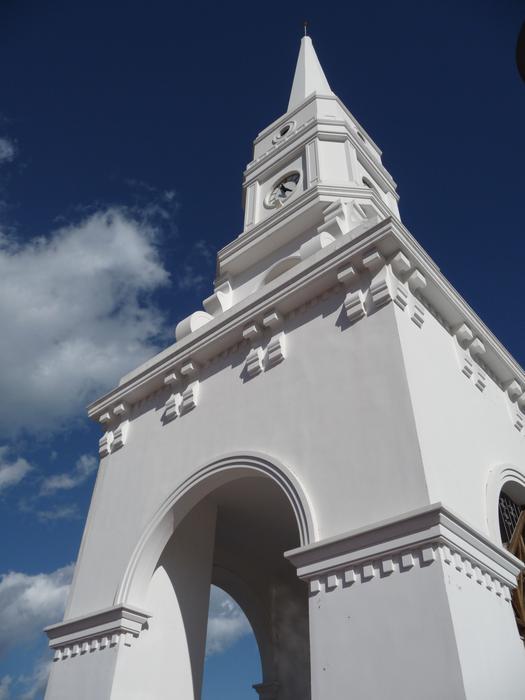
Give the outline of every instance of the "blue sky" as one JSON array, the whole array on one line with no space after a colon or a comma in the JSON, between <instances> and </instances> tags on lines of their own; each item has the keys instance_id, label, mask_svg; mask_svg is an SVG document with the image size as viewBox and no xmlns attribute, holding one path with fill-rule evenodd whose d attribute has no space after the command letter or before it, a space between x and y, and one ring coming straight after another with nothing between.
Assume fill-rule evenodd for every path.
<instances>
[{"instance_id":1,"label":"blue sky","mask_svg":"<svg viewBox=\"0 0 525 700\"><path fill-rule=\"evenodd\" d=\"M0 527L3 534L0 555L0 700L40 698L47 666L41 627L60 618L96 474L99 428L86 420L84 405L114 384L121 375L171 341L176 322L198 307L211 291L216 251L242 231L241 181L255 135L286 109L304 18L309 20L313 41L331 86L383 150L384 163L398 183L402 219L460 292L522 365L524 360L523 308L525 87L515 67L515 43L525 12L522 0L465 0L341 3L334 11L312 2L266 6L235 2L213 4L93 0L86 2L3 0L0 4L0 329ZM259 679L256 647L238 610L220 595L213 602L214 646L206 667L205 700L255 698L249 685Z\"/></svg>"}]
</instances>

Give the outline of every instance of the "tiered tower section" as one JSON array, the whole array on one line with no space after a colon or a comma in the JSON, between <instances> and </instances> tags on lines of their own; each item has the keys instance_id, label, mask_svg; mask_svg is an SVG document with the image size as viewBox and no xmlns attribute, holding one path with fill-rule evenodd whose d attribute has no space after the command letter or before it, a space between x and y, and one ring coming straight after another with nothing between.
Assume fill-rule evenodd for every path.
<instances>
[{"instance_id":1,"label":"tiered tower section","mask_svg":"<svg viewBox=\"0 0 525 700\"><path fill-rule=\"evenodd\" d=\"M100 469L64 622L47 630L56 655L46 699L199 700L210 581L219 584L240 601L253 625L261 652L263 678L255 690L266 700L338 700L349 695L362 700L386 697L402 700L522 700L525 692L525 653L514 617L512 598L523 563L503 546L498 521L499 494L519 514L525 503L525 374L455 290L400 221L394 182L383 166L379 149L331 90L308 37L303 38L287 113L256 137L253 160L244 173L245 217L243 232L218 254L218 278L203 307L177 325L177 342L123 378L117 387L89 407L89 415L103 426Z\"/></svg>"}]
</instances>

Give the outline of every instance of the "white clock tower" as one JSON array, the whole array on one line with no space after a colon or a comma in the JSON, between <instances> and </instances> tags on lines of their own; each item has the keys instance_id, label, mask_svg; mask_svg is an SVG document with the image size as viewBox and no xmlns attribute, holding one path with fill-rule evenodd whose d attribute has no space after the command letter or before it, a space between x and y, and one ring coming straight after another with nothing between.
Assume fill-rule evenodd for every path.
<instances>
[{"instance_id":1,"label":"white clock tower","mask_svg":"<svg viewBox=\"0 0 525 700\"><path fill-rule=\"evenodd\" d=\"M264 700L375 700L386 697L402 700L521 700L525 695L523 567L525 516L525 373L449 283L400 221L395 183L382 164L380 150L331 89L307 35L302 41L287 112L255 138L253 159L244 171L245 230L218 253L218 273L213 292L198 310L177 326L175 343L120 380L119 386L90 406L89 415L103 426L100 467L64 622L46 629L55 657L46 700L200 700L210 584L221 586L242 606L253 628L261 656L263 678L254 680L254 689Z\"/></svg>"}]
</instances>

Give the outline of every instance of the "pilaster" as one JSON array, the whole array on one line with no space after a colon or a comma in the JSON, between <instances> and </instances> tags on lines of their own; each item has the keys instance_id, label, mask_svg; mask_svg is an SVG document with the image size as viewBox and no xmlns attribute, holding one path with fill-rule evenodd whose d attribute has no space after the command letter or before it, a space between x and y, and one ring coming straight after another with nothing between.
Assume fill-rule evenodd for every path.
<instances>
[{"instance_id":1,"label":"pilaster","mask_svg":"<svg viewBox=\"0 0 525 700\"><path fill-rule=\"evenodd\" d=\"M309 582L312 685L312 700L340 697L350 678L354 695L362 700L390 696L407 700L455 698L485 699L500 697L518 699L525 684L524 652L513 617L510 595L522 563L480 534L441 504L437 503L366 528L289 552L285 555L297 568L298 576Z\"/></svg>"}]
</instances>

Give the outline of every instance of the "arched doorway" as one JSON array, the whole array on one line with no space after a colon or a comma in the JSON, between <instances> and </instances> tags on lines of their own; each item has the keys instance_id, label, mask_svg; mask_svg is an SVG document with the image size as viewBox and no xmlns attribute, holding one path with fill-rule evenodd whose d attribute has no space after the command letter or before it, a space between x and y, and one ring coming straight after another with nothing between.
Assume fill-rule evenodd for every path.
<instances>
[{"instance_id":1,"label":"arched doorway","mask_svg":"<svg viewBox=\"0 0 525 700\"><path fill-rule=\"evenodd\" d=\"M297 578L294 567L283 557L284 552L305 543L305 534L311 532L311 521L304 496L287 475L257 458L255 465L224 463L194 476L194 480L157 521L132 563L131 574L120 588L151 613L149 628L131 649L114 685L124 697L135 698L147 689L150 698L182 697L186 700L200 700L210 585L215 584L232 596L245 612L256 638L261 660L262 679L253 678L258 695L265 699L293 700L310 697L308 613L307 585ZM153 565L151 553L157 551L163 536L165 542ZM148 583L144 585L148 565L151 569ZM247 687L247 697L257 695Z\"/></svg>"}]
</instances>

